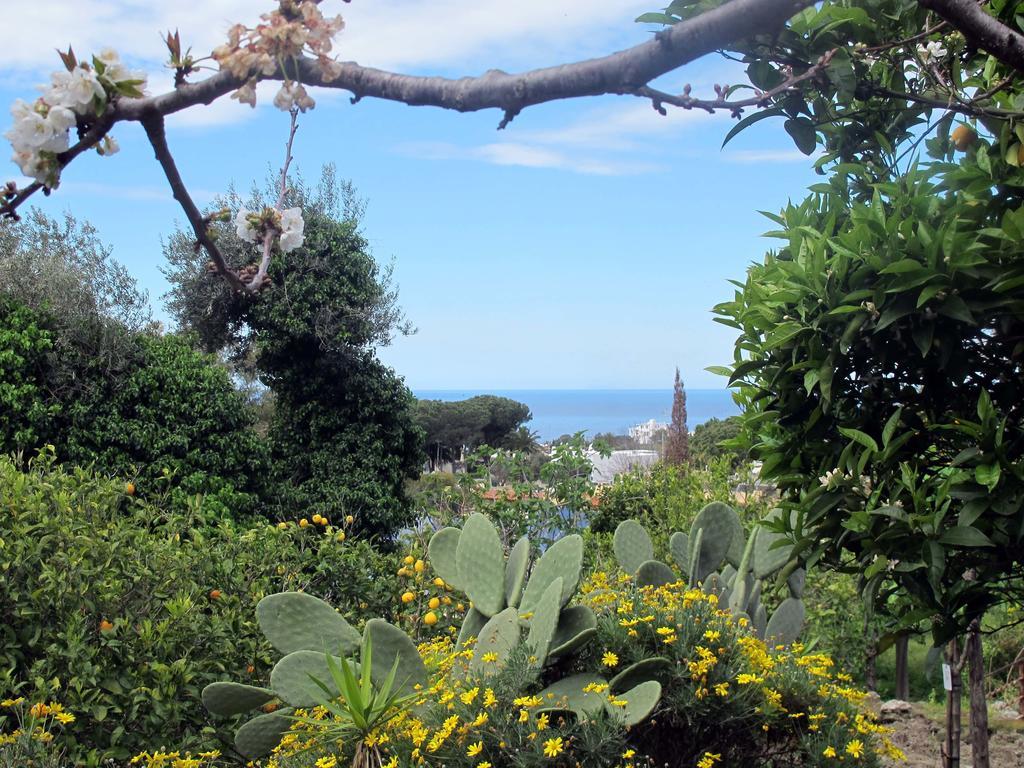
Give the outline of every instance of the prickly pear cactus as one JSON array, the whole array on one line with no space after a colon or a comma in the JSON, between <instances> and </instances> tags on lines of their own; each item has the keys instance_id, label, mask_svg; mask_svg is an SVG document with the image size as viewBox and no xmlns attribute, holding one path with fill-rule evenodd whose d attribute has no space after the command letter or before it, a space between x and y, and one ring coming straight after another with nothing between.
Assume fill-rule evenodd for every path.
<instances>
[{"instance_id":1,"label":"prickly pear cactus","mask_svg":"<svg viewBox=\"0 0 1024 768\"><path fill-rule=\"evenodd\" d=\"M505 579L504 552L499 534L493 523L483 514L473 513L466 521L459 537L456 552L456 561L459 578L476 609L490 618L500 612L505 606Z\"/></svg>"},{"instance_id":2,"label":"prickly pear cactus","mask_svg":"<svg viewBox=\"0 0 1024 768\"><path fill-rule=\"evenodd\" d=\"M256 616L261 630L273 647L283 654L304 650L324 652L339 652L343 655L351 654L359 648L360 635L332 606L311 595L299 592L284 592L265 596L256 606Z\"/></svg>"},{"instance_id":3,"label":"prickly pear cactus","mask_svg":"<svg viewBox=\"0 0 1024 768\"><path fill-rule=\"evenodd\" d=\"M613 547L615 555L621 569L628 574L635 574L642 564L654 559L654 550L652 541L645 528L635 520L630 519L620 522L615 531L613 541Z\"/></svg>"},{"instance_id":4,"label":"prickly pear cactus","mask_svg":"<svg viewBox=\"0 0 1024 768\"><path fill-rule=\"evenodd\" d=\"M524 611L528 611L537 603L549 584L557 578L562 578L562 593L559 604L565 606L576 592L582 572L583 542L581 535L573 534L560 539L548 548L536 563L527 583L520 605Z\"/></svg>"},{"instance_id":5,"label":"prickly pear cactus","mask_svg":"<svg viewBox=\"0 0 1024 768\"><path fill-rule=\"evenodd\" d=\"M428 545L428 558L436 573L448 584L461 591L465 591L463 583L458 570L456 556L458 544L461 532L458 528L446 527L439 530L432 536Z\"/></svg>"},{"instance_id":6,"label":"prickly pear cactus","mask_svg":"<svg viewBox=\"0 0 1024 768\"><path fill-rule=\"evenodd\" d=\"M288 731L293 721L290 716L295 707L307 707L320 703L331 691L336 692L326 657L331 651L348 657L368 641L373 650L371 677L377 685L383 682L397 662L395 686L408 692L427 682L426 669L412 640L399 629L380 619L369 620L361 636L327 603L307 594L290 592L267 596L257 605L257 616L260 627L272 645L284 654L272 670L269 689L230 682L215 682L205 687L202 693L203 703L211 713L224 716L237 715L280 701L291 706L250 719L235 732L235 747L244 756L253 760L266 755L278 744L282 735ZM326 692L314 682L314 678L328 687Z\"/></svg>"}]
</instances>

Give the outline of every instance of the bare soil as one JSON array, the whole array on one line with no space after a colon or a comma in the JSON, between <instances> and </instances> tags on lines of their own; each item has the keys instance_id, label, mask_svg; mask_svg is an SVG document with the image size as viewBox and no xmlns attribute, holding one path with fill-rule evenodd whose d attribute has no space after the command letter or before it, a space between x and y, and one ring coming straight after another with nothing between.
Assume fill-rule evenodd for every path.
<instances>
[{"instance_id":1,"label":"bare soil","mask_svg":"<svg viewBox=\"0 0 1024 768\"><path fill-rule=\"evenodd\" d=\"M887 762L887 766L910 768L941 768L941 749L944 733L944 723L936 718L926 705L914 704L912 714L901 717L887 724L896 730L890 738L907 756L906 762L897 763ZM990 715L990 752L992 768L1024 768L1024 721L999 719ZM971 766L971 746L968 740L967 725L965 720L961 745L961 767L967 768Z\"/></svg>"}]
</instances>

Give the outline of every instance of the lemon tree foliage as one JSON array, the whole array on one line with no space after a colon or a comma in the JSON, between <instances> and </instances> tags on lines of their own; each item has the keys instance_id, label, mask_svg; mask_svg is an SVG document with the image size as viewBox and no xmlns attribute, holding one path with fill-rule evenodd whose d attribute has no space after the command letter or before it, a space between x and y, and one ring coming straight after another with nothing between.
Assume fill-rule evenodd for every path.
<instances>
[{"instance_id":1,"label":"lemon tree foliage","mask_svg":"<svg viewBox=\"0 0 1024 768\"><path fill-rule=\"evenodd\" d=\"M274 524L223 519L203 498L194 497L188 507L139 499L121 480L110 480L84 470L58 467L51 453L43 453L27 468L18 468L9 458L0 459L0 652L0 700L58 701L76 718L61 728L53 749L65 754L54 765L98 765L111 758L121 763L140 751L172 743L185 749L210 750L222 746L202 708L198 694L206 684L229 677L257 681L270 670L271 653L253 618L256 604L267 593L305 588L346 607L346 616L354 622L390 610L390 587L377 575L393 571L394 563L364 543L340 537L341 528L295 520ZM19 707L0 704L0 756L17 727Z\"/></svg>"},{"instance_id":2,"label":"lemon tree foliage","mask_svg":"<svg viewBox=\"0 0 1024 768\"><path fill-rule=\"evenodd\" d=\"M771 216L780 245L738 283L735 298L716 307L718 319L738 332L734 363L722 371L739 390L754 457L764 460L762 475L777 482L793 515L779 518L811 564L820 561L863 574L863 589L881 602L894 591L910 596L903 618L908 627L929 619L939 642L950 638L993 605L1020 593L1024 532L1024 425L1021 410L1021 357L1024 352L1023 174L1024 98L1014 71L918 4L898 0L825 2L799 12L779 35L753 39L731 50L746 63L749 85L760 93L765 109L744 116L725 140L759 120L777 119L825 177L807 199ZM678 2L647 20L673 23L698 11L704 4ZM996 1L987 6L993 16L1019 31L1013 3Z\"/></svg>"}]
</instances>

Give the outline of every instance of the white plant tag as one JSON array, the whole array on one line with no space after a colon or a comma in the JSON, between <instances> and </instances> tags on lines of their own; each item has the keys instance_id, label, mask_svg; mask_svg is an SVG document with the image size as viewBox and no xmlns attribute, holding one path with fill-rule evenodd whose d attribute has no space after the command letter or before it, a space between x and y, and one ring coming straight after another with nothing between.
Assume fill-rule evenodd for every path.
<instances>
[{"instance_id":1,"label":"white plant tag","mask_svg":"<svg viewBox=\"0 0 1024 768\"><path fill-rule=\"evenodd\" d=\"M952 683L952 674L950 664L942 663L943 686L946 691L952 691L953 688Z\"/></svg>"}]
</instances>

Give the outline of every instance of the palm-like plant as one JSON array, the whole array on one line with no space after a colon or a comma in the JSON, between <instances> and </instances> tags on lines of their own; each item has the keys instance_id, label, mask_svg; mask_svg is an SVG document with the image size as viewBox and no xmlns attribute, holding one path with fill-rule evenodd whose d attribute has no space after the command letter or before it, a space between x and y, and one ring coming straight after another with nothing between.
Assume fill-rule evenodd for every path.
<instances>
[{"instance_id":1,"label":"palm-like plant","mask_svg":"<svg viewBox=\"0 0 1024 768\"><path fill-rule=\"evenodd\" d=\"M335 688L331 688L313 676L312 681L325 693L319 704L333 717L329 720L312 720L305 717L301 720L317 727L329 742L357 739L351 768L383 768L384 762L376 745L368 744L368 737L409 708L419 695L404 693L404 681L396 686L395 682L400 662L397 656L385 680L377 687L372 678L372 644L367 634L362 644L358 674L352 663L343 657L338 659L327 653L326 660Z\"/></svg>"}]
</instances>

